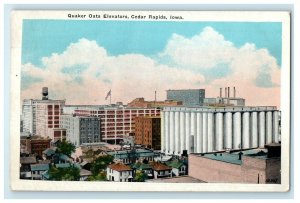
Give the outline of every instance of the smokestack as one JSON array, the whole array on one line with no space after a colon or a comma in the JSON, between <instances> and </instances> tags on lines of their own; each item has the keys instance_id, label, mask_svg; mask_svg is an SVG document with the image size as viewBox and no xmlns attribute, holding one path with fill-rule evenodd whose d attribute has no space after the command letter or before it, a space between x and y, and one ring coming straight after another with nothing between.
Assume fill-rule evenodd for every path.
<instances>
[{"instance_id":1,"label":"smokestack","mask_svg":"<svg viewBox=\"0 0 300 203\"><path fill-rule=\"evenodd\" d=\"M222 88L220 88L220 98L222 98Z\"/></svg>"},{"instance_id":2,"label":"smokestack","mask_svg":"<svg viewBox=\"0 0 300 203\"><path fill-rule=\"evenodd\" d=\"M228 99L230 96L230 87L228 87Z\"/></svg>"},{"instance_id":3,"label":"smokestack","mask_svg":"<svg viewBox=\"0 0 300 203\"><path fill-rule=\"evenodd\" d=\"M236 88L234 86L234 98L236 98Z\"/></svg>"},{"instance_id":4,"label":"smokestack","mask_svg":"<svg viewBox=\"0 0 300 203\"><path fill-rule=\"evenodd\" d=\"M48 100L48 87L43 87L42 90L42 97L43 95L42 100Z\"/></svg>"},{"instance_id":5,"label":"smokestack","mask_svg":"<svg viewBox=\"0 0 300 203\"><path fill-rule=\"evenodd\" d=\"M227 96L227 87L225 87L225 99Z\"/></svg>"}]
</instances>

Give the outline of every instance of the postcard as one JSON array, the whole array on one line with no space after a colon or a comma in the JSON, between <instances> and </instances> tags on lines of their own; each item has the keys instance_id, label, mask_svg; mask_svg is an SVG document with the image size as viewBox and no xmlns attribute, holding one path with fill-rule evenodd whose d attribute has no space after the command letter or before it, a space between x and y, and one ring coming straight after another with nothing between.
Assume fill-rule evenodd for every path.
<instances>
[{"instance_id":1,"label":"postcard","mask_svg":"<svg viewBox=\"0 0 300 203\"><path fill-rule=\"evenodd\" d=\"M18 191L184 191L287 192L290 187L290 13L281 11L99 11L80 11L16 10L11 13L11 97L10 144L11 148L10 171L11 189Z\"/></svg>"}]
</instances>

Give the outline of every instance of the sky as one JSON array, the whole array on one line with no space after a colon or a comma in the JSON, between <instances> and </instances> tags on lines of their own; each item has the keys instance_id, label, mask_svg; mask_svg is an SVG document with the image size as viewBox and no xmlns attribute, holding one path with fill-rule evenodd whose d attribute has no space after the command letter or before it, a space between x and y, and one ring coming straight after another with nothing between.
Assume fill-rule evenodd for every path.
<instances>
[{"instance_id":1,"label":"sky","mask_svg":"<svg viewBox=\"0 0 300 203\"><path fill-rule=\"evenodd\" d=\"M281 45L281 23L269 22L169 22L112 21L40 20L23 20L21 84L21 99L36 99L41 98L41 89L46 85L49 89L49 98L54 99L66 99L66 104L108 104L110 100L105 100L107 93L111 90L112 103L120 101L125 104L138 97L143 97L147 100L154 100L154 93L156 90L158 100L166 100L166 89L196 89L205 88L207 97L218 97L220 87L236 87L238 97L246 98L246 105L262 106L267 105L280 107L280 95Z\"/></svg>"}]
</instances>

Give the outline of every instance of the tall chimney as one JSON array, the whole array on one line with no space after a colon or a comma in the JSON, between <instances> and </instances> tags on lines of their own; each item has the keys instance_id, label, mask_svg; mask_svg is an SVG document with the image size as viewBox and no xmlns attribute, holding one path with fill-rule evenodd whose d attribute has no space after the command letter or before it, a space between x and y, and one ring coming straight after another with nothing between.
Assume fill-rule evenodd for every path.
<instances>
[{"instance_id":1,"label":"tall chimney","mask_svg":"<svg viewBox=\"0 0 300 203\"><path fill-rule=\"evenodd\" d=\"M228 99L230 96L230 87L228 87Z\"/></svg>"},{"instance_id":2,"label":"tall chimney","mask_svg":"<svg viewBox=\"0 0 300 203\"><path fill-rule=\"evenodd\" d=\"M227 96L227 87L225 87L225 99Z\"/></svg>"},{"instance_id":3,"label":"tall chimney","mask_svg":"<svg viewBox=\"0 0 300 203\"><path fill-rule=\"evenodd\" d=\"M220 98L222 98L222 88L220 88Z\"/></svg>"},{"instance_id":4,"label":"tall chimney","mask_svg":"<svg viewBox=\"0 0 300 203\"><path fill-rule=\"evenodd\" d=\"M236 98L236 88L234 86L234 98Z\"/></svg>"}]
</instances>

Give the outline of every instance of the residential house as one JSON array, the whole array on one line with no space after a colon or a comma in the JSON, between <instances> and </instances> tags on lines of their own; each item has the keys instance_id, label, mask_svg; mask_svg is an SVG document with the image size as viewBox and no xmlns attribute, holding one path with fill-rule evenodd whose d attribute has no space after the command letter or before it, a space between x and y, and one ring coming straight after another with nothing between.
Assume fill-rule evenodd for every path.
<instances>
[{"instance_id":1,"label":"residential house","mask_svg":"<svg viewBox=\"0 0 300 203\"><path fill-rule=\"evenodd\" d=\"M128 166L121 163L116 163L109 165L107 168L107 178L109 181L122 182L132 182L133 178L133 170Z\"/></svg>"},{"instance_id":2,"label":"residential house","mask_svg":"<svg viewBox=\"0 0 300 203\"><path fill-rule=\"evenodd\" d=\"M169 167L173 168L172 169L172 175L176 176L187 175L187 167L185 163L183 161L179 160L173 160L166 163Z\"/></svg>"},{"instance_id":3,"label":"residential house","mask_svg":"<svg viewBox=\"0 0 300 203\"><path fill-rule=\"evenodd\" d=\"M49 164L32 164L30 165L31 171L31 179L40 180L42 179L42 173L44 173L44 172L49 170Z\"/></svg>"},{"instance_id":4,"label":"residential house","mask_svg":"<svg viewBox=\"0 0 300 203\"><path fill-rule=\"evenodd\" d=\"M144 163L138 162L133 164L132 163L132 167L134 176L135 176L137 170L143 171L147 176L147 179L152 179L153 177L153 168L151 164L147 163Z\"/></svg>"},{"instance_id":5,"label":"residential house","mask_svg":"<svg viewBox=\"0 0 300 203\"><path fill-rule=\"evenodd\" d=\"M30 165L32 164L36 164L37 162L36 157L34 156L31 156L27 157L20 157L20 178L23 179L31 179L31 169Z\"/></svg>"},{"instance_id":6,"label":"residential house","mask_svg":"<svg viewBox=\"0 0 300 203\"><path fill-rule=\"evenodd\" d=\"M154 179L160 178L171 177L172 177L172 168L162 163L158 162L151 162L150 164L152 165L154 173Z\"/></svg>"}]
</instances>

